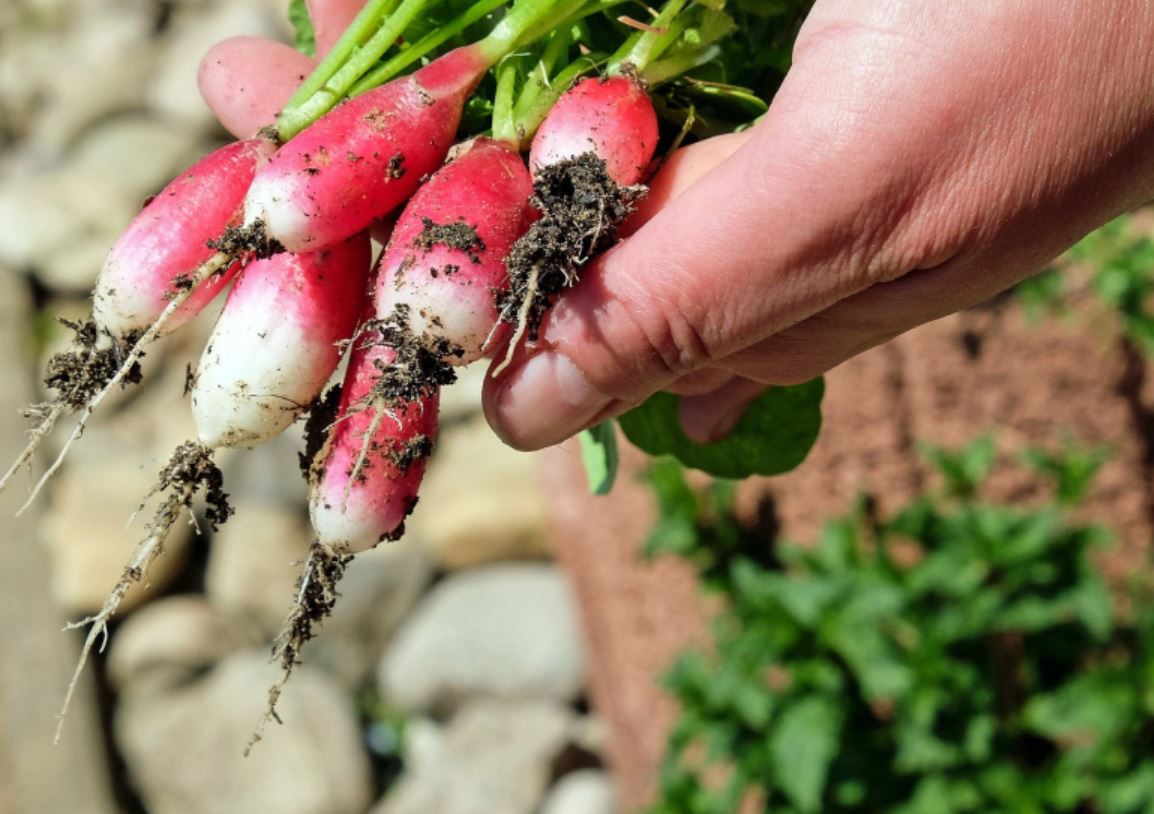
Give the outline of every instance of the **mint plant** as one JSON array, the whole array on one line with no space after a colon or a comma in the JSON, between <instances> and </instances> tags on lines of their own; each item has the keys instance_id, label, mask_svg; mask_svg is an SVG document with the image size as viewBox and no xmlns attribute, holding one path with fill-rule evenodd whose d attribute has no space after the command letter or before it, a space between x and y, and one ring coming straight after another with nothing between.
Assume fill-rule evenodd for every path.
<instances>
[{"instance_id":1,"label":"mint plant","mask_svg":"<svg viewBox=\"0 0 1154 814\"><path fill-rule=\"evenodd\" d=\"M716 481L701 493L689 488L678 465L661 461L649 474L661 512L647 551L683 557L696 569L706 590L723 598L708 652L687 652L670 669L665 683L681 707L661 774L660 799L647 814L733 814L745 800L768 814L819 812L1095 812L1125 814L1154 811L1154 620L1147 597L1132 590L1134 613L1119 619L1091 556L1110 537L1102 528L1074 523L1067 512L1082 499L1101 451L1032 452L1028 464L1054 486L1054 501L1032 510L982 501L979 489L993 460L993 444L986 438L958 452L926 448L945 486L919 497L893 516L881 516L868 495L846 517L832 521L812 548L768 540L746 530L733 515L733 483Z\"/></svg>"}]
</instances>

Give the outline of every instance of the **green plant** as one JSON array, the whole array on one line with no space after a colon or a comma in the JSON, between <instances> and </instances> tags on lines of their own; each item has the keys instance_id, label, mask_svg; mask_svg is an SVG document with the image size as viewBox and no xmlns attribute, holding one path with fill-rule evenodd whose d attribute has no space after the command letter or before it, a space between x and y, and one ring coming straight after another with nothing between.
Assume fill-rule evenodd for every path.
<instances>
[{"instance_id":1,"label":"green plant","mask_svg":"<svg viewBox=\"0 0 1154 814\"><path fill-rule=\"evenodd\" d=\"M993 457L993 443L984 439L957 453L930 448L928 455L947 484L940 492L923 495L892 516L880 516L872 500L864 497L848 517L829 523L814 548L782 544L744 528L733 515L733 484L717 480L702 492L690 489L676 463L660 461L649 475L662 511L648 551L681 555L695 567L706 589L723 597L709 653L686 652L669 671L665 682L681 707L661 777L661 799L648 814L733 814L748 797L764 812L1100 812L1107 814L1154 811L1154 614L1141 607L1135 619L1116 620L1106 586L1091 561L1091 553L1108 537L1102 529L1071 523L1065 508L1080 498L1101 453L1033 453L1031 464L1056 486L1057 500L1035 510L991 504L977 496Z\"/></svg>"},{"instance_id":2,"label":"green plant","mask_svg":"<svg viewBox=\"0 0 1154 814\"><path fill-rule=\"evenodd\" d=\"M1095 295L1117 315L1124 336L1147 355L1154 354L1154 273L1154 243L1149 236L1137 231L1132 215L1124 215L1086 236L1064 256L1069 261L1085 264L1091 268L1091 288ZM1068 281L1057 268L1052 267L1019 285L1016 293L1033 316L1049 313L1065 313L1070 309Z\"/></svg>"}]
</instances>

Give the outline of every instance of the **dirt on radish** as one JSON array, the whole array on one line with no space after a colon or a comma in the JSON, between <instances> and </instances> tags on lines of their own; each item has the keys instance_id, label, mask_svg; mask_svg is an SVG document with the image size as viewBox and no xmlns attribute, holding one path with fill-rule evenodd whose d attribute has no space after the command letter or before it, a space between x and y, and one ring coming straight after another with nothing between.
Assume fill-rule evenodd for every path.
<instances>
[{"instance_id":1,"label":"dirt on radish","mask_svg":"<svg viewBox=\"0 0 1154 814\"><path fill-rule=\"evenodd\" d=\"M71 347L52 356L47 365L43 384L57 393L57 401L61 402L71 411L81 410L114 377L137 338L136 334L117 339L104 334L92 319L81 322L58 318L58 322L75 333ZM125 387L142 382L141 367L137 362L121 382ZM43 405L35 409L42 409L51 405Z\"/></svg>"},{"instance_id":2,"label":"dirt on radish","mask_svg":"<svg viewBox=\"0 0 1154 814\"><path fill-rule=\"evenodd\" d=\"M502 321L514 326L531 341L537 340L542 318L557 295L577 282L580 270L597 254L612 245L622 222L630 215L646 192L645 186L623 186L610 177L603 159L589 152L576 157L544 166L537 171L531 203L542 215L515 245L506 263L510 280L510 290L499 299Z\"/></svg>"}]
</instances>

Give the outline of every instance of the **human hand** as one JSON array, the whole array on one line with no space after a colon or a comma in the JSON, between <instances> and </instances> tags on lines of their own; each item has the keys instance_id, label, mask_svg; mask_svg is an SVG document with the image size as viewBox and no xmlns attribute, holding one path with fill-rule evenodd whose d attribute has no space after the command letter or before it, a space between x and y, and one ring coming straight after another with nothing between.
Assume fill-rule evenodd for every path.
<instances>
[{"instance_id":1,"label":"human hand","mask_svg":"<svg viewBox=\"0 0 1154 814\"><path fill-rule=\"evenodd\" d=\"M901 332L988 298L1034 272L1088 231L1154 192L1154 51L1154 8L1134 1L1106 5L1050 0L930 4L910 0L818 0L796 45L794 66L764 121L745 138L698 145L657 179L647 212L649 222L584 273L581 284L560 299L543 328L540 343L486 391L486 414L503 439L520 448L539 448L622 411L661 388L696 394L682 400L682 420L692 438L710 440L724 433L765 385L802 382Z\"/></svg>"},{"instance_id":2,"label":"human hand","mask_svg":"<svg viewBox=\"0 0 1154 814\"><path fill-rule=\"evenodd\" d=\"M691 437L705 441L723 435L765 385L801 382L905 330L986 299L1034 272L1089 230L1148 197L1154 185L1153 53L1154 7L1129 0L1106 7L1064 0L997 0L944 6L905 0L818 0L796 45L794 66L763 122L749 133L693 145L663 168L630 236L591 267L546 318L538 344L520 349L509 372L486 385L485 408L491 423L507 442L522 449L546 446L627 409L661 388L683 393L682 419ZM230 41L207 59L201 87L222 120L241 136L268 122L296 82L283 65L278 87L268 44ZM310 7L320 27L355 12L356 0L316 0ZM256 87L276 105L261 112L221 88Z\"/></svg>"}]
</instances>

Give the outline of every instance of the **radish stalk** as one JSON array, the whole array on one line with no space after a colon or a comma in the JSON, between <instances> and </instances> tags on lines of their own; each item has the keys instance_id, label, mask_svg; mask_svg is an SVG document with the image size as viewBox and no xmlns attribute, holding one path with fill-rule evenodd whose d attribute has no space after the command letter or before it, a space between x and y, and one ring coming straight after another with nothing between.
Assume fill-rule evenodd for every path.
<instances>
[{"instance_id":1,"label":"radish stalk","mask_svg":"<svg viewBox=\"0 0 1154 814\"><path fill-rule=\"evenodd\" d=\"M361 27L367 29L375 16L379 16L380 12L365 14L376 9L365 8L338 43L332 54L332 62L341 65L299 104L290 103L278 118L275 127L277 135L281 141L287 141L299 133L341 101L356 81L370 69L432 0L403 0L364 44L356 45L355 41ZM316 82L310 81L297 92L303 96ZM388 0L378 1L369 5L388 7Z\"/></svg>"}]
</instances>

